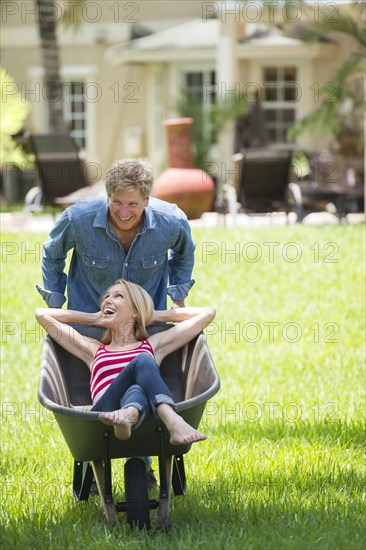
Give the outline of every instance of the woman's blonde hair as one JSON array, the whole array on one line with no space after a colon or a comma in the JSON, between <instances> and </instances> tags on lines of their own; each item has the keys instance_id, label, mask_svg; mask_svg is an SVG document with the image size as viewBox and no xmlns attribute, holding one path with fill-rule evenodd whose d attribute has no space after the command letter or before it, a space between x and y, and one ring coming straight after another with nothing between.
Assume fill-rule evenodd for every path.
<instances>
[{"instance_id":1,"label":"woman's blonde hair","mask_svg":"<svg viewBox=\"0 0 366 550\"><path fill-rule=\"evenodd\" d=\"M134 323L134 336L138 341L148 338L148 333L146 328L153 316L154 306L151 296L140 286L134 283L129 282L119 278L112 286L119 284L122 285L125 291L127 301L128 301L133 313L136 315ZM111 342L111 333L110 329L106 329L101 338L102 343L107 344ZM108 289L106 293L102 298L102 302L108 293Z\"/></svg>"}]
</instances>

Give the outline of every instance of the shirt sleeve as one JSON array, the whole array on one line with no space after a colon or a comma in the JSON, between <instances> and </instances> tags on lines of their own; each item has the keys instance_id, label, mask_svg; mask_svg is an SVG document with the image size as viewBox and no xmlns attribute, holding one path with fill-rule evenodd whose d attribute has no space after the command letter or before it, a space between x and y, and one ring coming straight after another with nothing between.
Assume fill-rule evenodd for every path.
<instances>
[{"instance_id":1,"label":"shirt sleeve","mask_svg":"<svg viewBox=\"0 0 366 550\"><path fill-rule=\"evenodd\" d=\"M191 230L187 219L182 218L178 220L179 228L178 235L171 249L169 261L169 283L167 291L169 296L173 301L180 300L184 300L187 296L190 289L195 282L192 278L192 274L194 263L194 258L195 244L191 235Z\"/></svg>"},{"instance_id":2,"label":"shirt sleeve","mask_svg":"<svg viewBox=\"0 0 366 550\"><path fill-rule=\"evenodd\" d=\"M43 288L38 284L36 288L49 307L61 307L66 300L65 293L67 280L67 276L64 272L67 254L70 249L74 247L74 242L73 233L69 217L68 211L65 210L50 233L49 237L43 247L42 266Z\"/></svg>"}]
</instances>

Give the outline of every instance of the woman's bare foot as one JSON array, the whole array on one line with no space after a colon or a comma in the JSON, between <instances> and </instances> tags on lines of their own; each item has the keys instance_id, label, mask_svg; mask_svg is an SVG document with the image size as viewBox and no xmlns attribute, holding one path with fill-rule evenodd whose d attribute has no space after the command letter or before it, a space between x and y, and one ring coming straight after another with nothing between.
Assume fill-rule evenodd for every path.
<instances>
[{"instance_id":1,"label":"woman's bare foot","mask_svg":"<svg viewBox=\"0 0 366 550\"><path fill-rule=\"evenodd\" d=\"M189 444L204 440L208 437L194 428L184 421L184 419L177 414L169 404L162 404L157 407L158 415L165 424L170 434L170 443L173 445Z\"/></svg>"},{"instance_id":2,"label":"woman's bare foot","mask_svg":"<svg viewBox=\"0 0 366 550\"><path fill-rule=\"evenodd\" d=\"M131 436L131 429L134 424L138 421L139 416L139 412L137 408L133 406L129 407L110 412L100 412L99 417L102 422L109 425L113 425L115 435L118 439L123 440L128 440Z\"/></svg>"},{"instance_id":3,"label":"woman's bare foot","mask_svg":"<svg viewBox=\"0 0 366 550\"><path fill-rule=\"evenodd\" d=\"M189 444L200 441L205 440L207 436L195 429L184 421L181 417L177 416L180 420L175 423L171 426L169 430L170 438L170 443L173 445Z\"/></svg>"}]
</instances>

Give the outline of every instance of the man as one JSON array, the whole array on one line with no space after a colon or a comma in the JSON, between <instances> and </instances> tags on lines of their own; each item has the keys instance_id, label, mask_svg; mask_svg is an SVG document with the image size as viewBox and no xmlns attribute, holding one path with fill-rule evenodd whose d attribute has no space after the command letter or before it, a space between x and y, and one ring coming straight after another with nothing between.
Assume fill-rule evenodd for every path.
<instances>
[{"instance_id":1,"label":"man","mask_svg":"<svg viewBox=\"0 0 366 550\"><path fill-rule=\"evenodd\" d=\"M164 310L167 306L167 294L172 299L173 307L181 307L194 281L191 277L194 263L195 245L191 236L190 226L184 213L175 205L150 197L153 181L152 169L148 162L142 159L127 159L113 162L105 177L107 197L78 202L65 210L52 230L43 248L42 266L43 288L37 285L37 289L49 307L61 307L66 300L65 290L68 296L68 309L91 312L100 310L100 299L104 292L119 279L124 279L141 285L151 296L156 310ZM75 328L83 334L99 339L102 331L97 327L80 325ZM148 486L153 487L156 483L149 457L146 461ZM67 276L65 272L67 254L72 249L72 256Z\"/></svg>"},{"instance_id":2,"label":"man","mask_svg":"<svg viewBox=\"0 0 366 550\"><path fill-rule=\"evenodd\" d=\"M182 307L185 299L194 281L191 277L194 263L194 243L191 236L190 226L184 213L175 205L150 197L153 181L152 169L146 161L141 159L127 159L114 162L105 178L107 197L78 202L65 210L52 230L44 246L42 261L43 288L36 286L49 307L61 307L66 300L65 293L67 289L69 309L91 312L99 310L101 297L106 288L121 278L141 285L153 298L155 309L160 310L167 308L167 294L171 297L174 306ZM65 275L66 257L69 250L73 250L69 270ZM80 326L80 332L98 338L97 332Z\"/></svg>"}]
</instances>

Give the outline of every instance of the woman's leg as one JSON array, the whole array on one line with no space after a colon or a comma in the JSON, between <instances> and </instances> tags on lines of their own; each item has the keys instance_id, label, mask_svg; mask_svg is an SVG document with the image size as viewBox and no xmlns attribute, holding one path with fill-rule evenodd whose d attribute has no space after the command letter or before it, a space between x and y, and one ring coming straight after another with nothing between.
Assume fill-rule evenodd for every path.
<instances>
[{"instance_id":1,"label":"woman's leg","mask_svg":"<svg viewBox=\"0 0 366 550\"><path fill-rule=\"evenodd\" d=\"M120 401L129 388L134 385L139 385L143 390L147 398L153 409L154 415L157 404L166 403L171 404L174 408L174 401L170 391L161 377L159 368L151 355L147 353L141 353L127 365L127 366L114 380L99 400L92 409L94 411L113 411L120 408Z\"/></svg>"},{"instance_id":2,"label":"woman's leg","mask_svg":"<svg viewBox=\"0 0 366 550\"><path fill-rule=\"evenodd\" d=\"M165 425L170 435L170 442L172 445L189 444L200 441L205 440L207 436L195 429L187 423L167 404L162 404L157 407L158 415Z\"/></svg>"},{"instance_id":3,"label":"woman's leg","mask_svg":"<svg viewBox=\"0 0 366 550\"><path fill-rule=\"evenodd\" d=\"M137 383L141 386L145 393L155 416L161 419L166 426L170 434L170 441L172 445L188 444L206 439L206 436L185 422L175 411L175 405L172 397L170 391L163 380L160 374L160 370L155 361L150 355L146 354L147 357L139 357L130 364L132 373Z\"/></svg>"},{"instance_id":4,"label":"woman's leg","mask_svg":"<svg viewBox=\"0 0 366 550\"><path fill-rule=\"evenodd\" d=\"M100 418L103 422L114 425L116 437L124 440L130 437L132 428L138 427L149 412L149 399L156 415L155 405L162 403L168 403L174 406L174 402L169 390L161 378L159 369L155 361L150 354L142 353L129 364L115 379L92 409L94 411L101 411Z\"/></svg>"},{"instance_id":5,"label":"woman's leg","mask_svg":"<svg viewBox=\"0 0 366 550\"><path fill-rule=\"evenodd\" d=\"M136 384L141 387L150 405L155 416L161 418L170 433L172 444L187 444L206 439L206 436L193 428L188 424L178 415L174 411L175 405L171 393L160 375L160 371L154 359L148 353L143 353L133 360L117 377L93 409L94 410L113 411L112 413L102 413L100 417L104 421L115 424L127 424L126 409L120 409L120 400L129 387ZM130 410L128 414L135 418L134 411Z\"/></svg>"},{"instance_id":6,"label":"woman's leg","mask_svg":"<svg viewBox=\"0 0 366 550\"><path fill-rule=\"evenodd\" d=\"M150 407L145 395L141 387L137 385L132 385L121 398L119 408L110 412L110 411L105 412L101 411L100 418L103 422L114 426L115 435L118 439L125 440L129 439L131 435L131 430L137 429L141 424L149 412ZM94 410L97 410L98 404Z\"/></svg>"},{"instance_id":7,"label":"woman's leg","mask_svg":"<svg viewBox=\"0 0 366 550\"><path fill-rule=\"evenodd\" d=\"M127 366L125 370L131 382L140 386L144 392L153 412L154 416L158 417L156 410L157 406L163 403L171 405L175 409L175 405L172 394L161 376L159 368L154 358L149 353L141 353Z\"/></svg>"}]
</instances>

